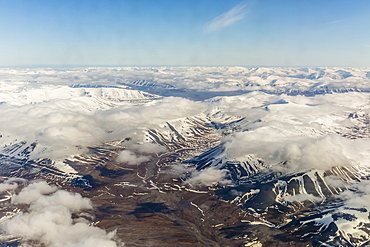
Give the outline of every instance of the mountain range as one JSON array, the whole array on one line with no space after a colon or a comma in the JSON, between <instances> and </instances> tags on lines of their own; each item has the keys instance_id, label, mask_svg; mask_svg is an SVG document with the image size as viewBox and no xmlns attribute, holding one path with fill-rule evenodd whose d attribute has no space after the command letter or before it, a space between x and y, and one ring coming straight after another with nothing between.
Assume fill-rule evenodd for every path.
<instances>
[{"instance_id":1,"label":"mountain range","mask_svg":"<svg viewBox=\"0 0 370 247\"><path fill-rule=\"evenodd\" d=\"M65 69L0 69L0 176L0 246L87 246L94 241L102 246L233 246L364 246L370 244L369 182L370 68L257 68L235 67L149 67L95 68ZM64 209L66 213L62 218L70 221L57 220L61 211L53 211L56 206ZM71 230L79 225L82 238L77 239ZM53 230L65 233L64 240L53 235ZM24 227L23 222L31 224L40 231ZM43 211L38 209L39 205L48 209ZM23 201L18 198L34 198Z\"/></svg>"}]
</instances>

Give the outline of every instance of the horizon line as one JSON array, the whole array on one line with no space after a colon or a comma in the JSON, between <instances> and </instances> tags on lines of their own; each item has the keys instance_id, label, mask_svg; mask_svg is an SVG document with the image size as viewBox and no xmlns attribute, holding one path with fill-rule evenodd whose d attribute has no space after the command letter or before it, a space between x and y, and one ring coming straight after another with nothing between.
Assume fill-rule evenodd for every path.
<instances>
[{"instance_id":1,"label":"horizon line","mask_svg":"<svg viewBox=\"0 0 370 247\"><path fill-rule=\"evenodd\" d=\"M36 65L0 65L0 69L12 68L10 69L20 68L18 69L24 68L28 68L32 69L43 68L57 69L62 68L104 68L135 67L143 67L141 68L152 67L154 68L163 67L215 67L213 68L220 67L237 67L254 68L258 67L259 68L336 68L334 67L343 68L370 68L370 66L354 66L348 65L344 66L340 65L285 65L101 65L97 64L93 65L83 64L65 65L55 64L51 65L43 64L38 64Z\"/></svg>"}]
</instances>

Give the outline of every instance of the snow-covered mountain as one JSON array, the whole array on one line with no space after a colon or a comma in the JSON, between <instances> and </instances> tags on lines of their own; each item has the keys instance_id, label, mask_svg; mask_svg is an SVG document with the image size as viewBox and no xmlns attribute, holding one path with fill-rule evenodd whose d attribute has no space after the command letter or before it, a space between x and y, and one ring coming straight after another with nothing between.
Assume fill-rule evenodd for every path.
<instances>
[{"instance_id":1,"label":"snow-covered mountain","mask_svg":"<svg viewBox=\"0 0 370 247\"><path fill-rule=\"evenodd\" d=\"M370 73L370 68L338 68L334 67L324 68L257 68L235 67L160 67L152 68L148 67L142 68L136 67L106 68L97 68L53 69L0 69L1 87L15 90L27 85L34 87L42 84L67 85L73 87L118 87L126 86L151 92L156 92L166 96L178 96L196 99L202 99L220 95L226 95L239 94L258 90L273 93L285 93L293 95L302 94L309 95L338 92L369 91ZM200 90L204 94L197 94Z\"/></svg>"},{"instance_id":2,"label":"snow-covered mountain","mask_svg":"<svg viewBox=\"0 0 370 247\"><path fill-rule=\"evenodd\" d=\"M124 68L80 68L66 70L48 69L0 69L0 157L3 182L0 186L1 218L2 243L14 246L24 242L30 244L47 243L36 235L16 234L9 229L14 214L18 218L28 215L11 198L34 179L41 179L89 198L94 206L93 216L83 216L108 232L117 230L116 237L130 246L166 245L177 246L285 246L364 246L370 242L369 228L368 181L370 174L369 129L370 115L370 68L255 68L233 67L170 67L144 68L128 67ZM163 236L163 229L168 229L168 239Z\"/></svg>"}]
</instances>

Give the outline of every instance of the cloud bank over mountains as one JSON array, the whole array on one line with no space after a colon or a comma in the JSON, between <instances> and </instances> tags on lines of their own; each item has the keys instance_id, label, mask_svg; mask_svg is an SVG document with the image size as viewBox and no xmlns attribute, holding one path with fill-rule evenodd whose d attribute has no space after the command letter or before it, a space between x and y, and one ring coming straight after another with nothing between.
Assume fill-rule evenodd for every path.
<instances>
[{"instance_id":1,"label":"cloud bank over mountains","mask_svg":"<svg viewBox=\"0 0 370 247\"><path fill-rule=\"evenodd\" d=\"M154 128L160 124L170 120L190 116L201 113L204 106L200 103L193 102L182 98L167 98L153 102L133 106L131 105L118 105L112 104L110 100L102 100L100 95L96 97L87 95L83 98L57 99L39 103L16 106L5 104L0 105L0 112L4 116L0 121L0 125L3 126L1 132L3 136L2 140L6 146L11 144L16 139L29 142L37 142L37 148L40 152L35 152L33 158L47 157L62 158L68 155L80 153L86 146L122 138L133 135L138 137L138 141L142 141L142 131L147 128ZM61 92L60 95L64 98L68 92ZM108 108L100 111L101 105ZM47 150L42 151L46 146Z\"/></svg>"},{"instance_id":2,"label":"cloud bank over mountains","mask_svg":"<svg viewBox=\"0 0 370 247\"><path fill-rule=\"evenodd\" d=\"M369 97L367 93L353 92L343 93L338 97L332 93L310 97L279 94L268 94L261 92L247 92L243 94L227 97L218 97L203 101L194 101L178 97L163 97L130 89L120 83L118 88L111 88L114 84L108 81L104 85L102 81L108 78L107 73L114 75L115 71L103 68L99 77L98 69L94 70L95 84L74 86L70 81L66 82L62 78L69 78L65 71L40 70L36 78L48 78L49 73L53 75L50 83L29 82L25 83L23 79L15 83L1 82L4 86L0 93L2 104L0 104L2 144L8 146L20 141L37 142L36 151L31 153L31 158L49 157L59 159L75 154L83 153L87 146L110 141L121 140L128 137L135 138L130 147L118 159L122 162L142 162L148 159L145 153L164 151L163 147L147 144L135 147L135 142L143 142L146 130L158 128L169 121L194 116L209 115L212 119L212 112L217 112L218 109L231 116L243 117L249 121L238 134L226 137L223 141L228 153L233 157L254 154L272 162L289 158L308 167L314 164L307 161L310 156L307 152L317 146L319 150L331 143L338 149L348 146L347 140L335 136L338 131L349 131L358 119L347 117L351 114L367 115L369 111ZM243 68L230 68L224 73L213 72L211 67L179 70L190 75L194 71L204 71L203 74L196 72L194 86L203 78L219 78L215 85L227 85L231 77L238 81ZM174 72L162 69L160 73L153 69L136 69L124 68L123 71L129 78L138 73L142 76L156 74L163 77L167 77ZM283 74L281 69L262 69L256 81L271 77L275 80L277 74ZM307 71L310 76L314 70L287 70L286 81L290 82L292 73L303 73ZM322 81L317 74L317 79L309 79L296 75L297 84L309 81ZM342 70L340 74L353 73L349 78L338 78L338 81L357 80L351 68L350 72ZM82 72L77 70L70 72L83 79L90 74L89 70ZM339 157L326 164L343 163L354 163ZM335 78L339 70L327 70L326 78ZM328 158L331 152L337 153L342 150L328 150ZM197 90L208 90L208 85L199 84L205 87ZM20 72L21 78L27 78L27 74ZM359 71L358 76L367 74L363 71ZM224 68L213 68L216 72ZM245 69L249 73L256 70ZM35 74L28 74L29 79ZM142 154L134 154L133 150ZM62 76L58 80L58 73ZM249 88L248 84L243 88Z\"/></svg>"}]
</instances>

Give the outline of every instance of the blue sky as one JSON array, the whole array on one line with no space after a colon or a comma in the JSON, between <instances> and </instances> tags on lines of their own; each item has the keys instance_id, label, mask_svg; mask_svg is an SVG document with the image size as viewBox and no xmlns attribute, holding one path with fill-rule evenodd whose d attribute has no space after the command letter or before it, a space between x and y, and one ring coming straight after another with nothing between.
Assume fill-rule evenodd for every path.
<instances>
[{"instance_id":1,"label":"blue sky","mask_svg":"<svg viewBox=\"0 0 370 247\"><path fill-rule=\"evenodd\" d=\"M145 66L160 65L229 65L262 66L370 66L370 0L278 0L251 0L247 1L231 0L80 0L0 0L0 66L75 65L141 65Z\"/></svg>"}]
</instances>

